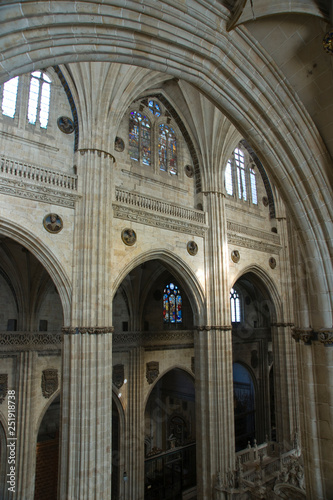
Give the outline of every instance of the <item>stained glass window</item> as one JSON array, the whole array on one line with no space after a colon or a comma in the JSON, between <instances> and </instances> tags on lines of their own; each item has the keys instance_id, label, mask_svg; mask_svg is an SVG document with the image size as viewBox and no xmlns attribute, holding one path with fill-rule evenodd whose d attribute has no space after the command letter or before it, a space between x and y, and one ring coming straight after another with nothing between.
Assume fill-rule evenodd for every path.
<instances>
[{"instance_id":1,"label":"stained glass window","mask_svg":"<svg viewBox=\"0 0 333 500\"><path fill-rule=\"evenodd\" d=\"M51 79L47 75L47 74L40 71L35 71L31 73L29 94L28 111L28 120L30 124L35 124L38 116L41 128L47 128L48 121L49 115L50 97L51 85Z\"/></svg>"},{"instance_id":2,"label":"stained glass window","mask_svg":"<svg viewBox=\"0 0 333 500\"><path fill-rule=\"evenodd\" d=\"M163 319L164 323L169 323L176 324L182 322L182 298L178 286L173 283L171 283L165 287L163 295Z\"/></svg>"},{"instance_id":3,"label":"stained glass window","mask_svg":"<svg viewBox=\"0 0 333 500\"><path fill-rule=\"evenodd\" d=\"M4 83L3 87L2 106L2 114L8 116L12 118L15 116L17 97L18 85L19 81L19 77L15 77Z\"/></svg>"},{"instance_id":4,"label":"stained glass window","mask_svg":"<svg viewBox=\"0 0 333 500\"><path fill-rule=\"evenodd\" d=\"M161 116L161 109L157 102L153 100L149 100L148 103L149 110L150 110L152 114L153 114L157 117Z\"/></svg>"},{"instance_id":5,"label":"stained glass window","mask_svg":"<svg viewBox=\"0 0 333 500\"><path fill-rule=\"evenodd\" d=\"M130 158L137 161L141 161L143 164L150 165L151 163L151 142L150 123L147 117L140 113L136 111L132 111L130 114L129 127L129 148Z\"/></svg>"},{"instance_id":6,"label":"stained glass window","mask_svg":"<svg viewBox=\"0 0 333 500\"><path fill-rule=\"evenodd\" d=\"M241 315L240 298L238 292L233 288L232 287L230 294L231 319L232 323L241 321Z\"/></svg>"},{"instance_id":7,"label":"stained glass window","mask_svg":"<svg viewBox=\"0 0 333 500\"><path fill-rule=\"evenodd\" d=\"M173 175L177 175L178 171L177 162L177 150L176 137L173 129L167 125L161 124L159 127L158 150L159 164L160 170L168 172Z\"/></svg>"}]
</instances>

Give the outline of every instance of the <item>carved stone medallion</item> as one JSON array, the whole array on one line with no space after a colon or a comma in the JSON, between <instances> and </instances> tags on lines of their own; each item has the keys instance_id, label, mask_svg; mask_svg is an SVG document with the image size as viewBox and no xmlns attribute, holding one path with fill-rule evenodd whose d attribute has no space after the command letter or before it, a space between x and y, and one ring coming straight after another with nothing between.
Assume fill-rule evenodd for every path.
<instances>
[{"instance_id":1,"label":"carved stone medallion","mask_svg":"<svg viewBox=\"0 0 333 500\"><path fill-rule=\"evenodd\" d=\"M153 361L146 363L146 377L149 384L151 384L158 378L159 374L159 362Z\"/></svg>"},{"instance_id":2,"label":"carved stone medallion","mask_svg":"<svg viewBox=\"0 0 333 500\"><path fill-rule=\"evenodd\" d=\"M231 258L234 263L238 263L240 259L240 254L238 250L233 250L231 253Z\"/></svg>"},{"instance_id":3,"label":"carved stone medallion","mask_svg":"<svg viewBox=\"0 0 333 500\"><path fill-rule=\"evenodd\" d=\"M119 152L123 152L125 147L124 142L120 137L116 137L115 142L115 150Z\"/></svg>"},{"instance_id":4,"label":"carved stone medallion","mask_svg":"<svg viewBox=\"0 0 333 500\"><path fill-rule=\"evenodd\" d=\"M58 388L58 370L56 369L47 369L42 371L42 379L41 383L42 391L43 396L48 399Z\"/></svg>"},{"instance_id":5,"label":"carved stone medallion","mask_svg":"<svg viewBox=\"0 0 333 500\"><path fill-rule=\"evenodd\" d=\"M130 228L127 228L122 231L121 235L122 241L126 244L124 245L130 246L134 245L137 239L136 234L134 230Z\"/></svg>"},{"instance_id":6,"label":"carved stone medallion","mask_svg":"<svg viewBox=\"0 0 333 500\"><path fill-rule=\"evenodd\" d=\"M194 174L194 170L192 166L188 164L188 165L185 166L185 174L188 176L186 177L192 178Z\"/></svg>"},{"instance_id":7,"label":"carved stone medallion","mask_svg":"<svg viewBox=\"0 0 333 500\"><path fill-rule=\"evenodd\" d=\"M54 213L50 213L44 217L43 222L44 227L48 232L53 233L58 233L62 230L63 226L63 222L60 216Z\"/></svg>"},{"instance_id":8,"label":"carved stone medallion","mask_svg":"<svg viewBox=\"0 0 333 500\"><path fill-rule=\"evenodd\" d=\"M113 382L118 389L120 389L124 383L124 365L122 364L118 364L114 366L113 367Z\"/></svg>"},{"instance_id":9,"label":"carved stone medallion","mask_svg":"<svg viewBox=\"0 0 333 500\"><path fill-rule=\"evenodd\" d=\"M58 118L57 123L58 127L62 132L66 134L70 134L73 133L74 129L74 125L73 121L69 118L65 116L62 116Z\"/></svg>"},{"instance_id":10,"label":"carved stone medallion","mask_svg":"<svg viewBox=\"0 0 333 500\"><path fill-rule=\"evenodd\" d=\"M0 374L0 404L3 402L7 395L8 389L8 374Z\"/></svg>"},{"instance_id":11,"label":"carved stone medallion","mask_svg":"<svg viewBox=\"0 0 333 500\"><path fill-rule=\"evenodd\" d=\"M196 242L194 241L189 241L187 244L187 250L190 255L195 256L197 254L198 250L198 246Z\"/></svg>"},{"instance_id":12,"label":"carved stone medallion","mask_svg":"<svg viewBox=\"0 0 333 500\"><path fill-rule=\"evenodd\" d=\"M269 267L270 265L271 269L275 269L276 265L277 265L276 260L274 257L270 257L269 260Z\"/></svg>"}]
</instances>

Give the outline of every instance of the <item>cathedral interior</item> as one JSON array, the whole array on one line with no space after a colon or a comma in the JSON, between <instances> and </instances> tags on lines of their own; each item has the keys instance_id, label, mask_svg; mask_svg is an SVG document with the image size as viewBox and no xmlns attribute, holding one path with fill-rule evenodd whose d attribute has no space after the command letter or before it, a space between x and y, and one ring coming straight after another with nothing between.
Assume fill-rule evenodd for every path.
<instances>
[{"instance_id":1,"label":"cathedral interior","mask_svg":"<svg viewBox=\"0 0 333 500\"><path fill-rule=\"evenodd\" d=\"M333 4L328 0L185 0L23 1L7 0L0 3L0 500L333 500L333 328L332 324Z\"/></svg>"}]
</instances>

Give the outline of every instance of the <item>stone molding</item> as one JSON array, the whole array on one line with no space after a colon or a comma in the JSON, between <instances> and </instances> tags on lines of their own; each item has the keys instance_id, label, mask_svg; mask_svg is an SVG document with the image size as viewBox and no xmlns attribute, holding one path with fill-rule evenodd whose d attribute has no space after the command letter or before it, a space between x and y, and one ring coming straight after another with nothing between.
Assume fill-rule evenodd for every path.
<instances>
[{"instance_id":1,"label":"stone molding","mask_svg":"<svg viewBox=\"0 0 333 500\"><path fill-rule=\"evenodd\" d=\"M106 334L110 334L114 332L114 327L112 326L108 326L110 327L63 327L61 332L65 335L73 335L86 334L93 335Z\"/></svg>"},{"instance_id":2,"label":"stone molding","mask_svg":"<svg viewBox=\"0 0 333 500\"><path fill-rule=\"evenodd\" d=\"M113 336L113 344L119 345L124 344L132 344L149 345L161 343L168 344L171 342L177 343L178 342L187 342L193 344L193 330L173 330L171 331L165 330L161 331L155 332L137 332L115 333Z\"/></svg>"},{"instance_id":3,"label":"stone molding","mask_svg":"<svg viewBox=\"0 0 333 500\"><path fill-rule=\"evenodd\" d=\"M262 239L267 240L277 245L280 245L280 236L271 232L264 231L251 227L245 226L241 224L233 222L234 221L227 220L227 228L231 235L237 233L253 236Z\"/></svg>"},{"instance_id":4,"label":"stone molding","mask_svg":"<svg viewBox=\"0 0 333 500\"><path fill-rule=\"evenodd\" d=\"M127 220L164 229L195 235L203 238L208 227L200 224L201 223L192 223L186 222L186 219L182 220L176 216L174 219L166 215L162 215L154 213L149 213L149 209L143 210L130 208L126 205L122 206L114 202L113 209L114 217L124 220Z\"/></svg>"},{"instance_id":5,"label":"stone molding","mask_svg":"<svg viewBox=\"0 0 333 500\"><path fill-rule=\"evenodd\" d=\"M197 326L194 328L198 331L209 331L213 330L222 331L231 331L232 329L232 325L221 325L217 326L211 325L203 325L201 326Z\"/></svg>"},{"instance_id":6,"label":"stone molding","mask_svg":"<svg viewBox=\"0 0 333 500\"><path fill-rule=\"evenodd\" d=\"M260 251L271 254L279 254L280 250L281 250L281 246L279 246L243 237L234 233L228 232L228 244L232 244L238 247L243 247L251 249Z\"/></svg>"},{"instance_id":7,"label":"stone molding","mask_svg":"<svg viewBox=\"0 0 333 500\"><path fill-rule=\"evenodd\" d=\"M77 176L68 174L21 162L16 160L1 156L0 161L0 193L13 196L54 204L71 208L74 208L75 202L79 196L77 192Z\"/></svg>"},{"instance_id":8,"label":"stone molding","mask_svg":"<svg viewBox=\"0 0 333 500\"><path fill-rule=\"evenodd\" d=\"M21 350L50 350L59 349L61 346L61 333L57 332L19 332L16 331L12 332L0 332L0 345L1 349L6 351Z\"/></svg>"},{"instance_id":9,"label":"stone molding","mask_svg":"<svg viewBox=\"0 0 333 500\"><path fill-rule=\"evenodd\" d=\"M288 322L278 322L276 323L271 323L271 327L281 327L285 328L290 327L294 327L294 323Z\"/></svg>"}]
</instances>

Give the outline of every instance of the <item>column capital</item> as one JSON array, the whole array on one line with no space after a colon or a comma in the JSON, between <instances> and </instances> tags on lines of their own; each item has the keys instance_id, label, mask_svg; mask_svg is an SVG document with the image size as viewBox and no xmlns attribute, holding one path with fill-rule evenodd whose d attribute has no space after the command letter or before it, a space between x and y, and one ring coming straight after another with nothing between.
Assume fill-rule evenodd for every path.
<instances>
[{"instance_id":1,"label":"column capital","mask_svg":"<svg viewBox=\"0 0 333 500\"><path fill-rule=\"evenodd\" d=\"M302 340L305 344L309 344L314 341L318 341L326 346L333 345L333 328L323 328L315 330L309 327L310 328L292 328L292 337L297 341Z\"/></svg>"},{"instance_id":2,"label":"column capital","mask_svg":"<svg viewBox=\"0 0 333 500\"><path fill-rule=\"evenodd\" d=\"M61 332L65 335L70 335L87 334L94 335L105 334L109 334L114 332L114 327L112 326L108 326L110 327L63 327Z\"/></svg>"},{"instance_id":3,"label":"column capital","mask_svg":"<svg viewBox=\"0 0 333 500\"><path fill-rule=\"evenodd\" d=\"M319 330L318 331L318 340L326 346L327 345L333 345L333 328L323 328Z\"/></svg>"},{"instance_id":4,"label":"column capital","mask_svg":"<svg viewBox=\"0 0 333 500\"><path fill-rule=\"evenodd\" d=\"M292 336L296 342L302 341L306 344L309 344L312 339L313 341L313 336L314 332L312 328L311 327L303 328L293 327L292 330Z\"/></svg>"}]
</instances>

